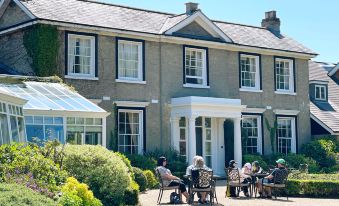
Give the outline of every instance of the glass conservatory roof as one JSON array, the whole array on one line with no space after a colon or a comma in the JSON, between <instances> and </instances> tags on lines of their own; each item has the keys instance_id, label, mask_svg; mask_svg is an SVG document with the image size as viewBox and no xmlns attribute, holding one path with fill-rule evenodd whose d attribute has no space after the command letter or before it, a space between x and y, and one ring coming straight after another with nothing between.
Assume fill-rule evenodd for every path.
<instances>
[{"instance_id":1,"label":"glass conservatory roof","mask_svg":"<svg viewBox=\"0 0 339 206\"><path fill-rule=\"evenodd\" d=\"M28 100L28 101L23 107L24 109L37 110L53 110L68 111L97 112L101 112L105 113L107 112L87 99L83 97L74 91L59 83L33 82L23 82L23 84L0 84L0 91L7 93L20 98Z\"/></svg>"}]
</instances>

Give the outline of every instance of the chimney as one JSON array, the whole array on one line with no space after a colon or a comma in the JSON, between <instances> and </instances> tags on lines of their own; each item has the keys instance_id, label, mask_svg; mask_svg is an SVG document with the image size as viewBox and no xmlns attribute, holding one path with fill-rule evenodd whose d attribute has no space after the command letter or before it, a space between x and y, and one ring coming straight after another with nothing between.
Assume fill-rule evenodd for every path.
<instances>
[{"instance_id":1,"label":"chimney","mask_svg":"<svg viewBox=\"0 0 339 206\"><path fill-rule=\"evenodd\" d=\"M267 29L277 36L280 36L280 20L276 15L276 11L272 10L274 11L271 11L265 12L265 19L263 19L261 23L262 27L266 28Z\"/></svg>"},{"instance_id":2,"label":"chimney","mask_svg":"<svg viewBox=\"0 0 339 206\"><path fill-rule=\"evenodd\" d=\"M193 14L194 12L198 10L198 3L188 2L189 3L185 3L186 7L186 14L189 15Z\"/></svg>"}]
</instances>

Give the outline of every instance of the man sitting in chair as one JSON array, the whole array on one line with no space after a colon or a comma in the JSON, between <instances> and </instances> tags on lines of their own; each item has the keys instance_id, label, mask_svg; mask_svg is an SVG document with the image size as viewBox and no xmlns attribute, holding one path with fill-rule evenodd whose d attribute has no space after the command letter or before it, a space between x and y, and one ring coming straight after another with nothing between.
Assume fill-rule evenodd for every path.
<instances>
[{"instance_id":1,"label":"man sitting in chair","mask_svg":"<svg viewBox=\"0 0 339 206\"><path fill-rule=\"evenodd\" d=\"M286 168L285 167L286 162L285 161L284 159L279 159L275 162L277 163L277 167L274 169L270 175L262 179L258 182L258 186L259 194L263 197L272 198L271 192L271 188L269 187L261 186L265 183L268 183L283 184L284 179L287 177L288 173ZM262 190L263 187L263 192Z\"/></svg>"}]
</instances>

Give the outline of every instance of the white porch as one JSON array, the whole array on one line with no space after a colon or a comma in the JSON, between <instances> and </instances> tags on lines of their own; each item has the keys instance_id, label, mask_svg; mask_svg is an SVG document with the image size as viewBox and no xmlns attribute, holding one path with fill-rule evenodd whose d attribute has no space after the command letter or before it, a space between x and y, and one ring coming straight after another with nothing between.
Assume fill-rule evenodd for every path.
<instances>
[{"instance_id":1,"label":"white porch","mask_svg":"<svg viewBox=\"0 0 339 206\"><path fill-rule=\"evenodd\" d=\"M220 175L224 173L225 157L224 132L224 123L225 119L232 119L234 122L234 158L241 166L242 158L241 133L241 112L246 106L241 104L241 99L232 99L207 97L187 96L189 97L172 98L171 103L171 144L176 150L180 151L180 147L179 143L183 141L183 134L181 134L181 129L186 129L186 152L188 163L191 164L193 157L198 154L203 156L206 160L207 155L211 160L211 166L215 173ZM179 125L179 119L185 116L185 126ZM197 136L196 131L199 131L199 141L202 141L201 145L197 144ZM202 121L202 126L196 125L197 118L199 118L199 122ZM202 154L197 153L197 149L201 146ZM206 144L211 145L211 148L206 148ZM196 129L200 126L202 129L198 130ZM207 128L204 127L208 124Z\"/></svg>"}]
</instances>

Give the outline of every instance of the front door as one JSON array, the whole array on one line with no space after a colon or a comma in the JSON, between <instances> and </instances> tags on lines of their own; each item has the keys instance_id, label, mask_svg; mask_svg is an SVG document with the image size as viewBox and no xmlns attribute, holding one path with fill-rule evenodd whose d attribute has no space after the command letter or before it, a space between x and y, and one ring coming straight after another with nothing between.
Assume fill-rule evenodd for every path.
<instances>
[{"instance_id":1,"label":"front door","mask_svg":"<svg viewBox=\"0 0 339 206\"><path fill-rule=\"evenodd\" d=\"M205 159L205 163L208 167L212 168L212 159L213 155L212 150L212 119L209 117L198 117L196 120L196 154L201 156Z\"/></svg>"}]
</instances>

